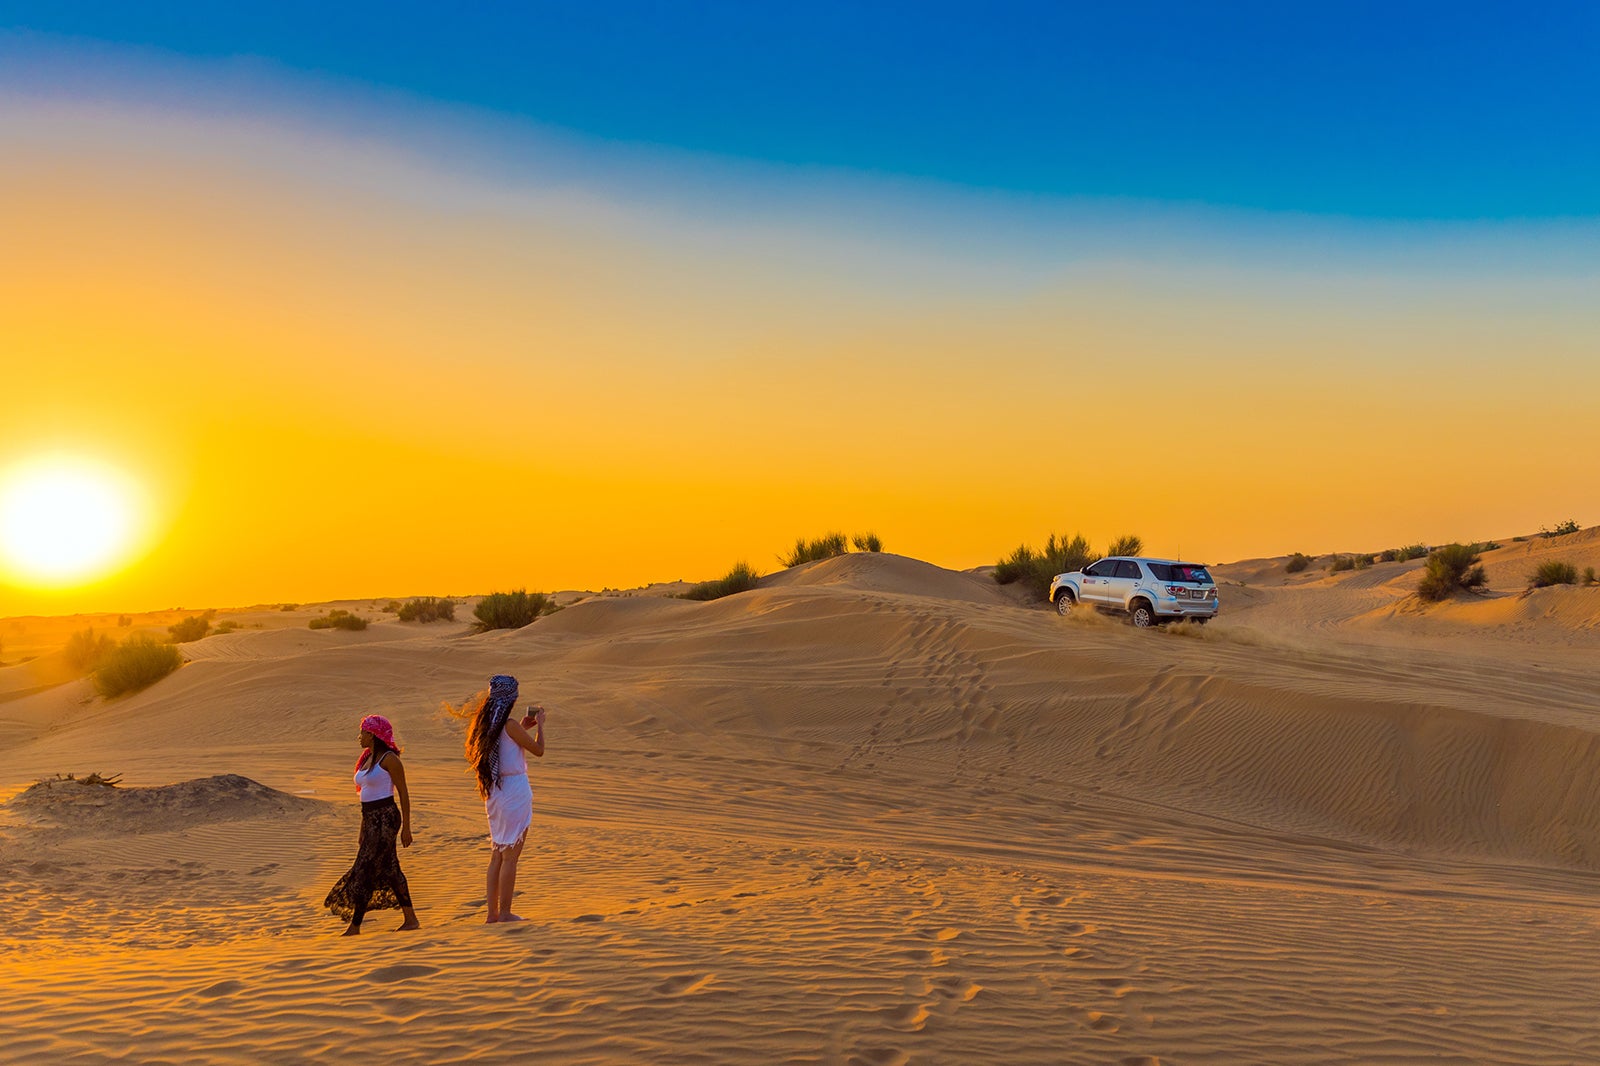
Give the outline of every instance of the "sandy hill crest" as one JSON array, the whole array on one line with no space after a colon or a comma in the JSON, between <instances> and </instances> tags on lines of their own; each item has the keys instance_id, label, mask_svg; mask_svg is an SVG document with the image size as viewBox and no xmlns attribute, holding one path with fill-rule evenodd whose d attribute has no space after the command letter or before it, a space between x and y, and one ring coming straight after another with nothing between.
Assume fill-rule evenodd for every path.
<instances>
[{"instance_id":1,"label":"sandy hill crest","mask_svg":"<svg viewBox=\"0 0 1600 1066\"><path fill-rule=\"evenodd\" d=\"M7 810L81 831L117 831L166 830L198 822L215 822L267 816L318 811L326 807L323 801L287 794L237 774L223 774L160 786L130 787L92 783L70 778L45 779L33 784L6 803Z\"/></svg>"}]
</instances>

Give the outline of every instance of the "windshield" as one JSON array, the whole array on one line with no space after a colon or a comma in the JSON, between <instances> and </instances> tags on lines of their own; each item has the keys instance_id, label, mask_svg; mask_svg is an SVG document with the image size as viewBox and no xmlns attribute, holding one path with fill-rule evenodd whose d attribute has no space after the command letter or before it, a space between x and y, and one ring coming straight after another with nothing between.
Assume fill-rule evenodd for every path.
<instances>
[{"instance_id":1,"label":"windshield","mask_svg":"<svg viewBox=\"0 0 1600 1066\"><path fill-rule=\"evenodd\" d=\"M1159 582L1180 582L1210 584L1214 583L1212 577L1204 566L1198 564L1178 563L1171 564L1161 563L1148 563L1149 568Z\"/></svg>"}]
</instances>

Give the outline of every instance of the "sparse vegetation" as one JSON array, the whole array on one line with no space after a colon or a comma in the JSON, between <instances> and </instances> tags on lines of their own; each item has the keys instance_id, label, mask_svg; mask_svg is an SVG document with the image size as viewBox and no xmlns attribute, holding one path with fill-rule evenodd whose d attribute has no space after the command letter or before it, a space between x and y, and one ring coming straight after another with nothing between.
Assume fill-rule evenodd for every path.
<instances>
[{"instance_id":1,"label":"sparse vegetation","mask_svg":"<svg viewBox=\"0 0 1600 1066\"><path fill-rule=\"evenodd\" d=\"M298 609L299 605L294 603L284 603L279 606L279 610L283 612L290 612Z\"/></svg>"},{"instance_id":2,"label":"sparse vegetation","mask_svg":"<svg viewBox=\"0 0 1600 1066\"><path fill-rule=\"evenodd\" d=\"M426 623L443 620L455 620L455 602L449 598L427 597L416 597L397 607L395 611L400 621Z\"/></svg>"},{"instance_id":3,"label":"sparse vegetation","mask_svg":"<svg viewBox=\"0 0 1600 1066\"><path fill-rule=\"evenodd\" d=\"M355 615L347 610L339 609L332 609L326 614L310 620L308 624L309 628L316 630L334 628L352 631L359 631L368 628L369 622L366 618Z\"/></svg>"},{"instance_id":4,"label":"sparse vegetation","mask_svg":"<svg viewBox=\"0 0 1600 1066\"><path fill-rule=\"evenodd\" d=\"M125 628L131 626L133 621L132 616L124 614L119 616L117 622L118 627Z\"/></svg>"},{"instance_id":5,"label":"sparse vegetation","mask_svg":"<svg viewBox=\"0 0 1600 1066\"><path fill-rule=\"evenodd\" d=\"M1048 538L1043 552L1036 552L1025 544L1020 546L1008 557L997 563L993 577L999 585L1022 582L1031 594L1042 600L1047 596L1052 579L1058 574L1081 569L1095 558L1086 539L1079 533L1070 538L1051 534Z\"/></svg>"},{"instance_id":6,"label":"sparse vegetation","mask_svg":"<svg viewBox=\"0 0 1600 1066\"><path fill-rule=\"evenodd\" d=\"M1362 553L1352 556L1353 568L1358 571L1362 571L1371 567L1374 562L1374 556L1369 553Z\"/></svg>"},{"instance_id":7,"label":"sparse vegetation","mask_svg":"<svg viewBox=\"0 0 1600 1066\"><path fill-rule=\"evenodd\" d=\"M173 644L159 641L146 634L135 634L126 641L110 650L101 660L93 675L95 689L103 696L110 698L141 690L172 673L184 662L183 657Z\"/></svg>"},{"instance_id":8,"label":"sparse vegetation","mask_svg":"<svg viewBox=\"0 0 1600 1066\"><path fill-rule=\"evenodd\" d=\"M506 592L495 592L483 597L474 609L475 631L482 632L498 629L512 629L521 628L534 622L537 618L556 609L553 600L543 592L529 592L523 589Z\"/></svg>"},{"instance_id":9,"label":"sparse vegetation","mask_svg":"<svg viewBox=\"0 0 1600 1066\"><path fill-rule=\"evenodd\" d=\"M1440 547L1429 554L1424 574L1418 586L1418 595L1426 602L1439 602L1461 590L1471 590L1484 586L1487 582L1486 572L1479 563L1479 555L1471 546L1456 543Z\"/></svg>"},{"instance_id":10,"label":"sparse vegetation","mask_svg":"<svg viewBox=\"0 0 1600 1066\"><path fill-rule=\"evenodd\" d=\"M883 547L881 539L873 532L854 535L852 542L855 550L861 552L878 553L882 551Z\"/></svg>"},{"instance_id":11,"label":"sparse vegetation","mask_svg":"<svg viewBox=\"0 0 1600 1066\"><path fill-rule=\"evenodd\" d=\"M221 622L216 625L212 631L214 635L219 635L232 632L241 628L240 623L235 620L229 619Z\"/></svg>"},{"instance_id":12,"label":"sparse vegetation","mask_svg":"<svg viewBox=\"0 0 1600 1066\"><path fill-rule=\"evenodd\" d=\"M1551 528L1541 527L1538 535L1543 538L1549 538L1579 532L1580 527L1576 520L1569 519L1556 524Z\"/></svg>"},{"instance_id":13,"label":"sparse vegetation","mask_svg":"<svg viewBox=\"0 0 1600 1066\"><path fill-rule=\"evenodd\" d=\"M400 601L391 599L382 609L382 613L398 614L402 607Z\"/></svg>"},{"instance_id":14,"label":"sparse vegetation","mask_svg":"<svg viewBox=\"0 0 1600 1066\"><path fill-rule=\"evenodd\" d=\"M1583 579L1582 583L1586 586L1597 584L1596 572L1594 567L1586 567L1583 575Z\"/></svg>"},{"instance_id":15,"label":"sparse vegetation","mask_svg":"<svg viewBox=\"0 0 1600 1066\"><path fill-rule=\"evenodd\" d=\"M1552 560L1540 564L1534 573L1529 576L1529 585L1533 588L1549 587L1560 584L1569 585L1577 583L1578 577L1576 567L1568 563Z\"/></svg>"},{"instance_id":16,"label":"sparse vegetation","mask_svg":"<svg viewBox=\"0 0 1600 1066\"><path fill-rule=\"evenodd\" d=\"M781 560L785 567L792 567L845 554L848 550L848 541L844 534L839 532L833 532L809 541L804 538L797 538L793 551Z\"/></svg>"},{"instance_id":17,"label":"sparse vegetation","mask_svg":"<svg viewBox=\"0 0 1600 1066\"><path fill-rule=\"evenodd\" d=\"M94 670L110 651L116 647L115 641L107 635L98 633L91 627L72 633L69 637L64 648L64 654L69 666L78 673L88 673Z\"/></svg>"},{"instance_id":18,"label":"sparse vegetation","mask_svg":"<svg viewBox=\"0 0 1600 1066\"><path fill-rule=\"evenodd\" d=\"M1295 552L1290 557L1285 567L1287 573L1297 573L1306 570L1310 565L1312 561L1311 557L1299 552Z\"/></svg>"},{"instance_id":19,"label":"sparse vegetation","mask_svg":"<svg viewBox=\"0 0 1600 1066\"><path fill-rule=\"evenodd\" d=\"M685 599L700 601L708 601L756 588L760 575L746 563L741 561L735 564L725 576L719 579L698 583L680 596Z\"/></svg>"},{"instance_id":20,"label":"sparse vegetation","mask_svg":"<svg viewBox=\"0 0 1600 1066\"><path fill-rule=\"evenodd\" d=\"M1142 538L1131 534L1127 534L1118 537L1111 542L1107 551L1107 556L1138 556L1142 553L1143 547Z\"/></svg>"},{"instance_id":21,"label":"sparse vegetation","mask_svg":"<svg viewBox=\"0 0 1600 1066\"><path fill-rule=\"evenodd\" d=\"M1331 559L1327 569L1332 573L1336 573L1355 570L1355 562L1352 557L1336 554Z\"/></svg>"},{"instance_id":22,"label":"sparse vegetation","mask_svg":"<svg viewBox=\"0 0 1600 1066\"><path fill-rule=\"evenodd\" d=\"M203 614L189 617L167 627L171 643L185 643L203 639L211 630L211 621L215 615L215 611L208 611Z\"/></svg>"},{"instance_id":23,"label":"sparse vegetation","mask_svg":"<svg viewBox=\"0 0 1600 1066\"><path fill-rule=\"evenodd\" d=\"M1395 559L1399 561L1409 561L1415 559L1427 557L1430 553L1429 549L1426 545L1418 543L1401 547L1393 550Z\"/></svg>"}]
</instances>

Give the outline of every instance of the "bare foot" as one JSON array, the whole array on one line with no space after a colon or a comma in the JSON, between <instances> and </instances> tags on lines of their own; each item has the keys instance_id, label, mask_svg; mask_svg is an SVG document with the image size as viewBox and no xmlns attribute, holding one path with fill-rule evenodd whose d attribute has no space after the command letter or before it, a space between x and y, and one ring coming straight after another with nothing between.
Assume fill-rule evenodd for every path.
<instances>
[{"instance_id":1,"label":"bare foot","mask_svg":"<svg viewBox=\"0 0 1600 1066\"><path fill-rule=\"evenodd\" d=\"M500 922L516 922L526 920L519 916L513 913L508 912L501 915L499 919Z\"/></svg>"},{"instance_id":2,"label":"bare foot","mask_svg":"<svg viewBox=\"0 0 1600 1066\"><path fill-rule=\"evenodd\" d=\"M397 927L397 931L401 931L414 930L420 928L420 924L416 919L411 919L404 922L401 926Z\"/></svg>"},{"instance_id":3,"label":"bare foot","mask_svg":"<svg viewBox=\"0 0 1600 1066\"><path fill-rule=\"evenodd\" d=\"M358 935L360 932L360 928L359 924L350 924L341 936L347 936Z\"/></svg>"},{"instance_id":4,"label":"bare foot","mask_svg":"<svg viewBox=\"0 0 1600 1066\"><path fill-rule=\"evenodd\" d=\"M490 915L486 917L486 924L496 924L499 920L496 916Z\"/></svg>"}]
</instances>

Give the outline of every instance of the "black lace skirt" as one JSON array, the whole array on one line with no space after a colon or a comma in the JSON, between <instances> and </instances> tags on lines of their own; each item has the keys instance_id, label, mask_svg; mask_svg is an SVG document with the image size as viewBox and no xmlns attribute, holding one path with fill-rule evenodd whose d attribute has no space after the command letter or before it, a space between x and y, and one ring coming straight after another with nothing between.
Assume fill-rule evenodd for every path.
<instances>
[{"instance_id":1,"label":"black lace skirt","mask_svg":"<svg viewBox=\"0 0 1600 1066\"><path fill-rule=\"evenodd\" d=\"M390 798L362 803L362 817L357 856L350 870L341 877L326 896L325 906L337 916L347 921L358 921L367 910L407 908L412 905L407 881L400 867L397 850L397 837L401 824L401 815L395 800Z\"/></svg>"}]
</instances>

